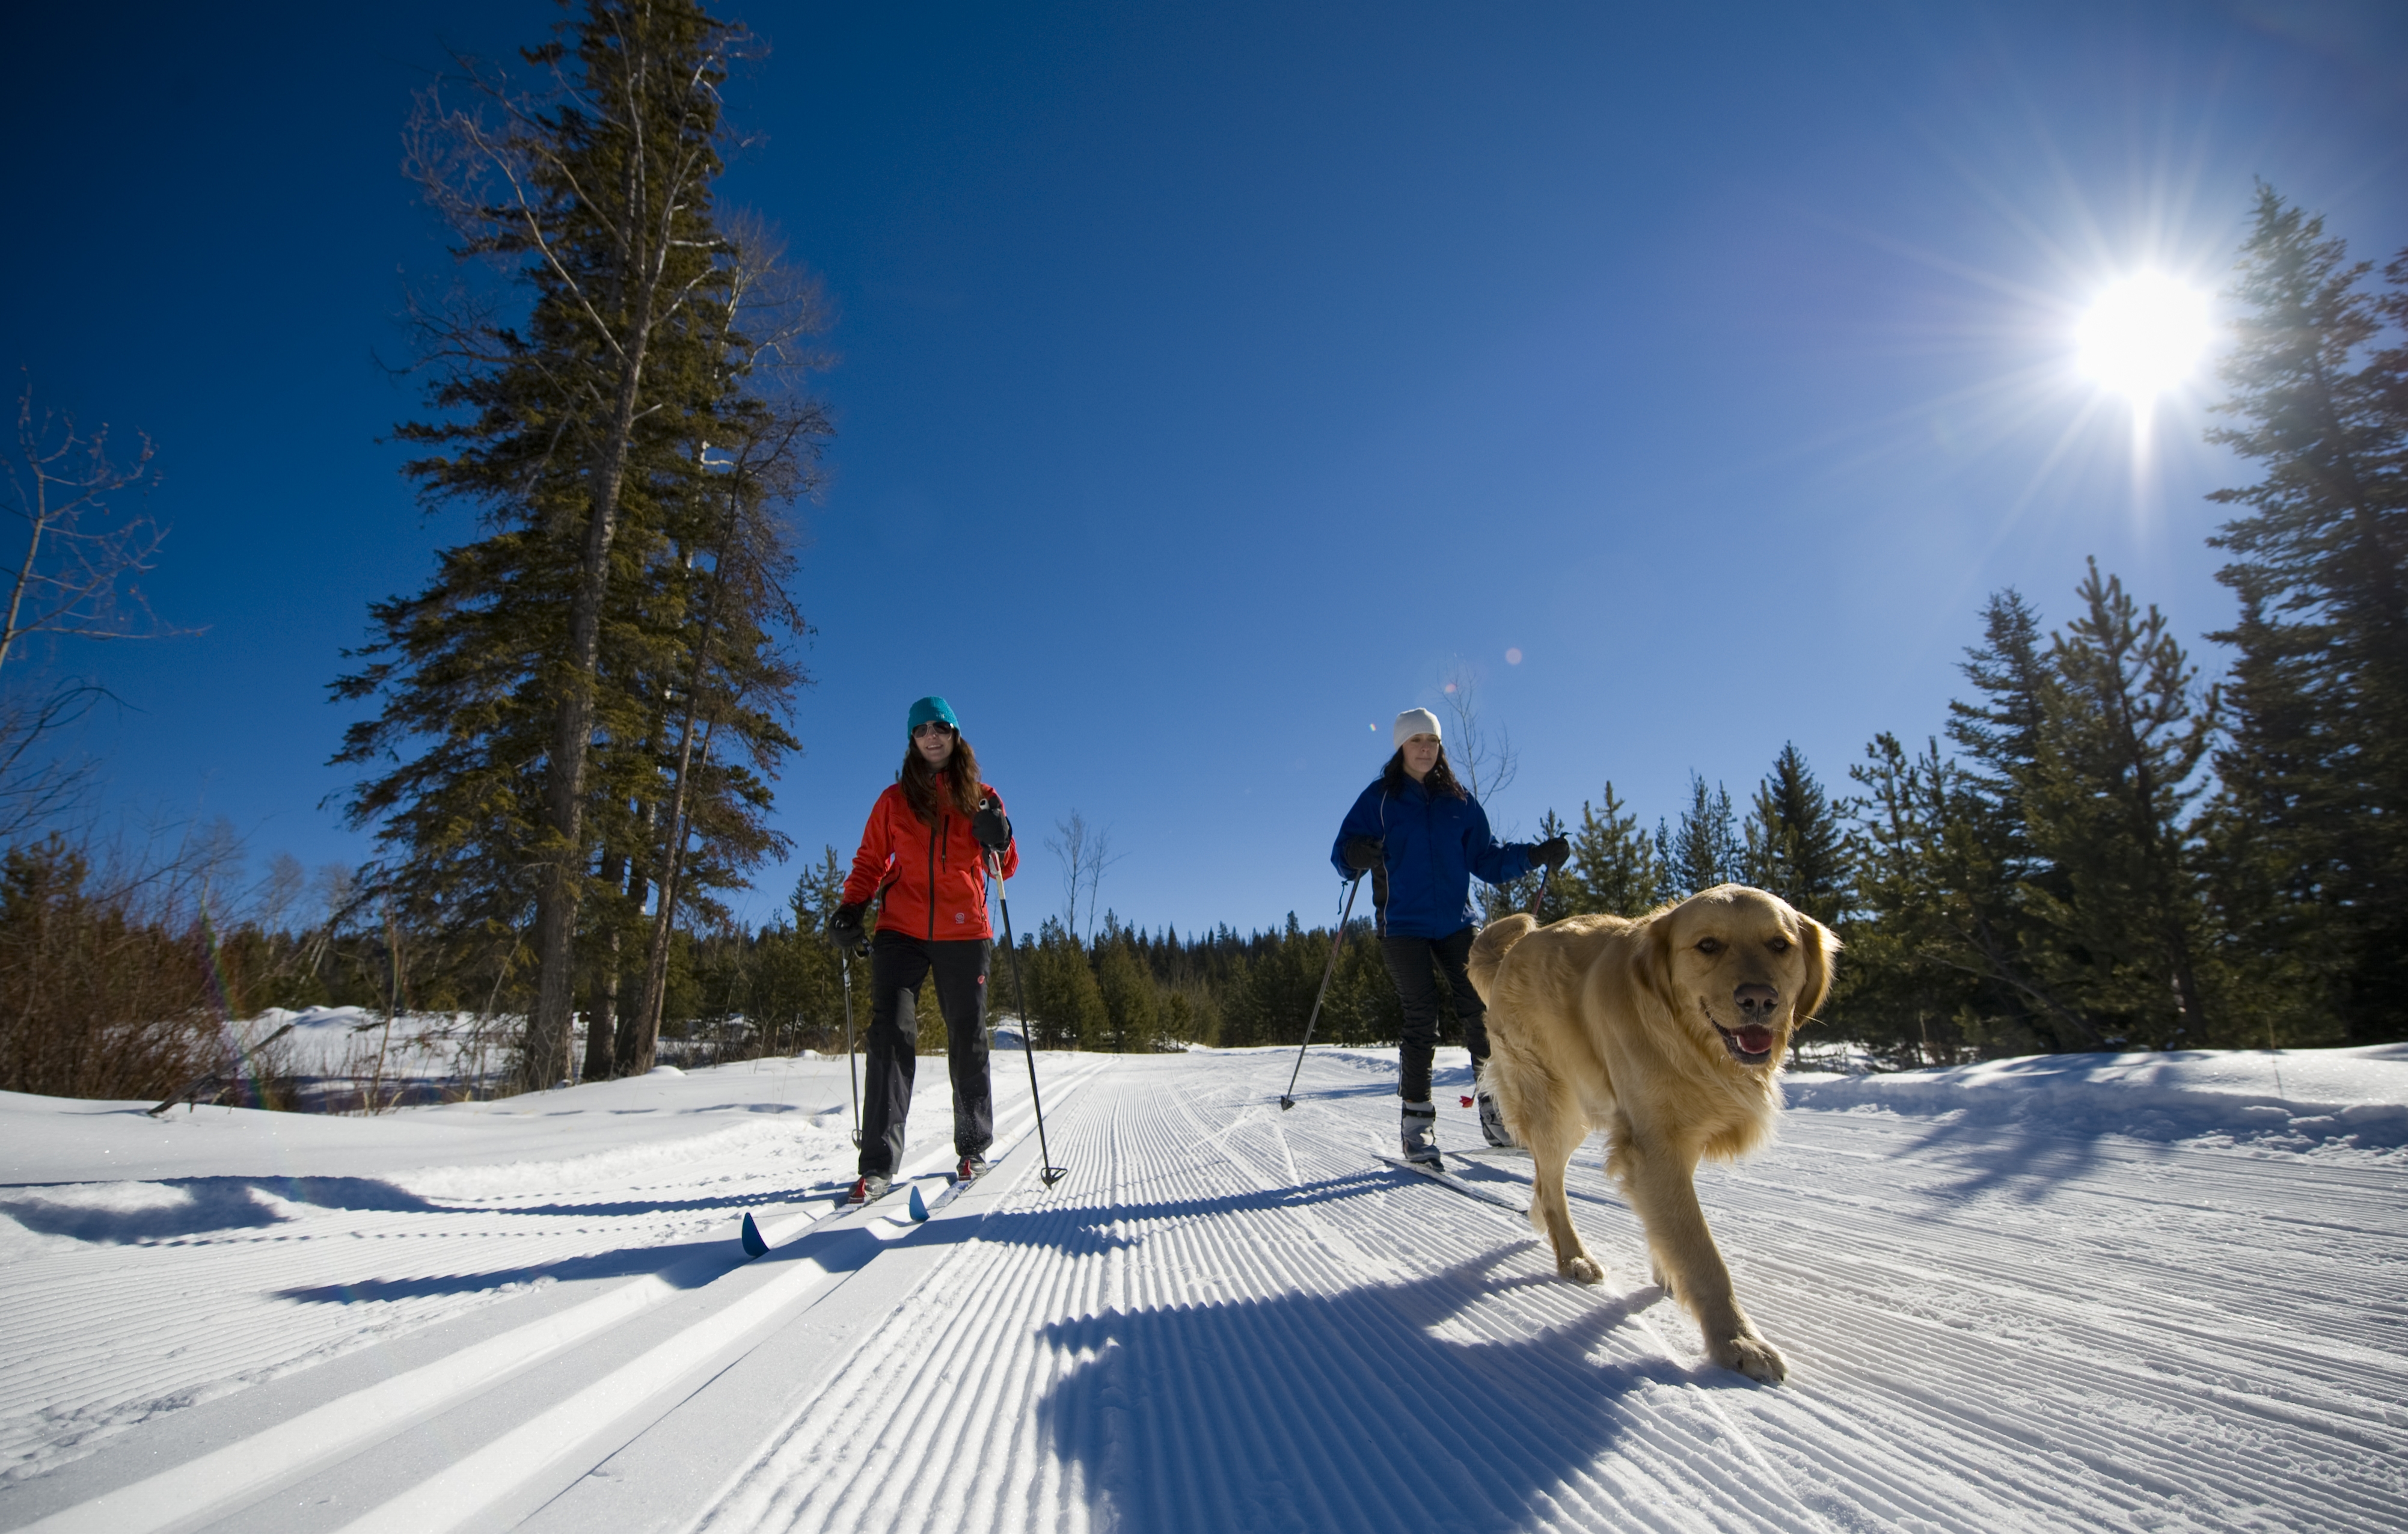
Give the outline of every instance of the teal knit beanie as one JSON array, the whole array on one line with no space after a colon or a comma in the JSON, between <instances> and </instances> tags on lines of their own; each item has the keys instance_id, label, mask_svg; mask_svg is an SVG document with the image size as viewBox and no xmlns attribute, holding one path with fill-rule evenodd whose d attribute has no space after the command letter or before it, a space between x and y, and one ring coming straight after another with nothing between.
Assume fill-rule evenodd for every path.
<instances>
[{"instance_id":1,"label":"teal knit beanie","mask_svg":"<svg viewBox=\"0 0 2408 1534\"><path fill-rule=\"evenodd\" d=\"M911 704L906 734L915 734L922 725L932 721L940 721L958 732L958 721L949 703L942 696L932 695L922 698Z\"/></svg>"}]
</instances>

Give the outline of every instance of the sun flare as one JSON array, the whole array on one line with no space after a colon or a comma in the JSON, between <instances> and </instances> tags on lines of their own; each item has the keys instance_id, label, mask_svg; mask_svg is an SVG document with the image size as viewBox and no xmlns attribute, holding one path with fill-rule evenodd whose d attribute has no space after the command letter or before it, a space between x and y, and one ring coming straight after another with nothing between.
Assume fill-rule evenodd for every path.
<instances>
[{"instance_id":1,"label":"sun flare","mask_svg":"<svg viewBox=\"0 0 2408 1534\"><path fill-rule=\"evenodd\" d=\"M2182 383L2195 370L2209 343L2212 331L2207 294L2161 273L2144 272L2121 280L2104 290L2075 328L2082 370L2102 386L2143 404Z\"/></svg>"}]
</instances>

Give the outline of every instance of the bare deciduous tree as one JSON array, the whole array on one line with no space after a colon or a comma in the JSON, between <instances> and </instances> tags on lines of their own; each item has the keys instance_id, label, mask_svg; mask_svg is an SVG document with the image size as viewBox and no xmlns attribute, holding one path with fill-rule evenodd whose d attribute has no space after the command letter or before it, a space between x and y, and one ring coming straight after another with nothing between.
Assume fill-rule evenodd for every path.
<instances>
[{"instance_id":1,"label":"bare deciduous tree","mask_svg":"<svg viewBox=\"0 0 2408 1534\"><path fill-rule=\"evenodd\" d=\"M1079 913L1083 903L1087 928L1092 933L1101 880L1106 869L1120 859L1110 852L1110 828L1090 825L1075 808L1067 819L1056 823L1056 836L1048 838L1045 844L1062 863L1066 930L1075 938L1081 931Z\"/></svg>"},{"instance_id":2,"label":"bare deciduous tree","mask_svg":"<svg viewBox=\"0 0 2408 1534\"><path fill-rule=\"evenodd\" d=\"M1444 738L1448 761L1455 774L1475 799L1484 800L1502 793L1512 782L1518 769L1518 753L1502 725L1491 737L1482 718L1479 700L1479 678L1472 667L1458 663L1440 682L1440 700L1450 718Z\"/></svg>"},{"instance_id":3,"label":"bare deciduous tree","mask_svg":"<svg viewBox=\"0 0 2408 1534\"><path fill-rule=\"evenodd\" d=\"M7 467L8 505L23 538L11 562L11 586L0 622L0 841L13 841L71 800L86 769L46 753L44 742L104 695L89 681L26 681L29 642L38 637L103 640L163 637L179 632L159 622L135 581L150 568L166 530L147 516L121 514L118 498L146 492L156 482L152 445L143 437L130 462L110 456L108 427L85 435L66 414L36 409L30 379L21 393L14 448Z\"/></svg>"}]
</instances>

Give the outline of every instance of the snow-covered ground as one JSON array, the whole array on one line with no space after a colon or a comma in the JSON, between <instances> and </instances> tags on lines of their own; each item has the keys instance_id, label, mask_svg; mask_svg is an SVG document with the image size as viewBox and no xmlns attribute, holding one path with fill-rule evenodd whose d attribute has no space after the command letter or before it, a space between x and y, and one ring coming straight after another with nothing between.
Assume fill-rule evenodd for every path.
<instances>
[{"instance_id":1,"label":"snow-covered ground","mask_svg":"<svg viewBox=\"0 0 2408 1534\"><path fill-rule=\"evenodd\" d=\"M902 1190L863 1212L832 1209L852 1167L845 1060L771 1060L479 1103L344 1118L0 1097L0 1528L182 1529L1085 1528L1182 1529L2402 1529L2408 1510L2408 1046L2355 1051L2038 1059L1876 1078L1796 1075L1781 1143L1741 1168L1706 1172L1700 1192L1747 1305L1792 1366L1787 1385L1764 1388L1703 1363L1690 1321L1645 1280L1635 1226L1584 1152L1573 1208L1610 1272L1597 1289L1566 1284L1518 1217L1372 1160L1395 1133L1394 1054L1317 1050L1283 1114L1288 1052L1039 1057L1057 1184L1040 1183L1023 1054L996 1055L1002 1154L988 1179L917 1225ZM923 1060L909 1165L931 1197L952 1153L942 1061ZM1475 1144L1460 1053L1440 1056L1444 1142ZM1465 1178L1520 1199L1527 1162L1489 1153L1456 1157ZM736 1235L750 1211L774 1249L748 1261Z\"/></svg>"},{"instance_id":2,"label":"snow-covered ground","mask_svg":"<svg viewBox=\"0 0 2408 1534\"><path fill-rule=\"evenodd\" d=\"M349 1111L454 1102L493 1096L514 1063L514 1046L524 1022L516 1016L466 1012L401 1012L389 1017L377 1009L348 1006L273 1009L226 1026L227 1055L252 1082L283 1082L297 1100L316 1111ZM720 1058L717 1030L707 1024L691 1034L676 1032L659 1040L660 1057L666 1063ZM258 1101L240 1083L213 1076L194 1095L203 1101ZM582 1060L586 1018L579 1013L571 1027L570 1059ZM744 1030L740 1022L730 1032L740 1037Z\"/></svg>"}]
</instances>

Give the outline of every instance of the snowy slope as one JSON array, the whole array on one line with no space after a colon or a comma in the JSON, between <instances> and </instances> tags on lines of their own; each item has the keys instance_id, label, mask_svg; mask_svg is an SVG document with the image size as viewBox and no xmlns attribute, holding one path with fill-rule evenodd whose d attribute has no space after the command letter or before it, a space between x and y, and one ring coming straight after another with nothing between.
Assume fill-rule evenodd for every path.
<instances>
[{"instance_id":1,"label":"snowy slope","mask_svg":"<svg viewBox=\"0 0 2408 1534\"><path fill-rule=\"evenodd\" d=\"M844 1061L767 1062L358 1120L203 1110L152 1122L130 1107L0 1096L0 1528L925 1528L2397 1529L2408 1525L2408 1049L2040 1060L1872 1079L1797 1076L1780 1144L1699 1190L1748 1306L1791 1362L1791 1383L1768 1389L1704 1365L1688 1319L1646 1283L1635 1226L1584 1152L1573 1209L1611 1271L1598 1289L1567 1285L1519 1218L1372 1160L1395 1136L1394 1054L1316 1051L1287 1114L1275 1105L1291 1054L1039 1057L1058 1186L1039 1183L1023 1055L996 1055L1002 1155L988 1179L919 1226L896 1196L864 1212L831 1207L851 1168ZM942 1062L924 1061L909 1164L932 1197L950 1150ZM1521 1199L1527 1162L1487 1153L1455 1158L1464 1177ZM747 1262L733 1237L751 1211L776 1249ZM1441 1138L1466 1147L1477 1131L1446 1097ZM1440 1089L1468 1090L1457 1053Z\"/></svg>"}]
</instances>

